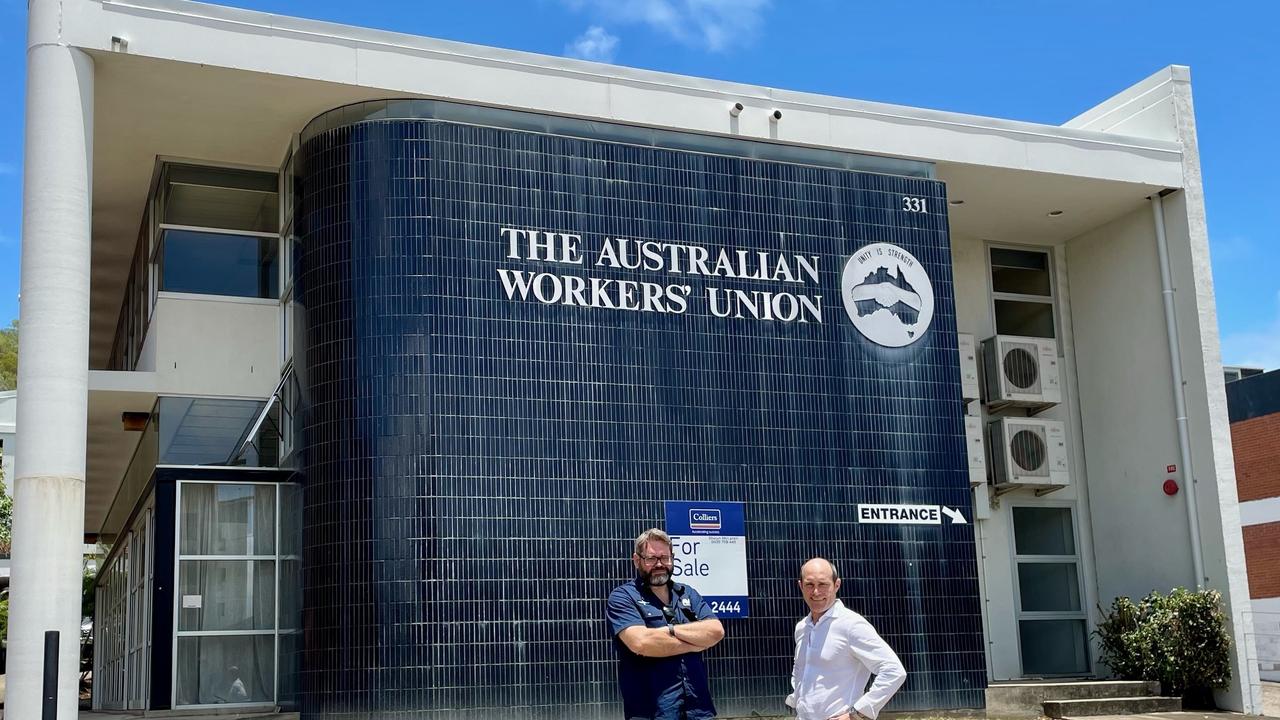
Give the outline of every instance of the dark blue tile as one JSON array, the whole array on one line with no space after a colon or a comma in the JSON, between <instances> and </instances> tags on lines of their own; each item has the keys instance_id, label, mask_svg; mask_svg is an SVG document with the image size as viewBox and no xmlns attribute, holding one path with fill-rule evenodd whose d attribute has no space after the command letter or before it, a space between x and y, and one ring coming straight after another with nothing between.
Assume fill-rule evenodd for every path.
<instances>
[{"instance_id":1,"label":"dark blue tile","mask_svg":"<svg viewBox=\"0 0 1280 720\"><path fill-rule=\"evenodd\" d=\"M305 636L300 684L304 717L434 717L487 708L526 718L617 717L616 667L602 618L604 595L630 573L630 540L661 520L663 499L735 500L746 503L752 618L727 622L728 638L709 654L714 691L723 714L777 713L788 690L792 625L804 610L792 579L807 556L824 553L842 565L846 603L871 618L901 655L910 675L893 709L981 707L985 675L972 528L857 525L852 508L859 502L948 504L970 516L946 215L911 215L898 210L904 193L946 209L940 182L421 120L401 120L332 129L309 140L299 153L297 293L306 315L295 352L307 402L303 435ZM707 286L774 291L779 283L633 271L508 259L501 227L573 231L594 254L606 236L819 256L821 287L794 285L822 298L823 322L802 324L712 317L704 310ZM854 249L883 240L914 253L932 278L937 304L932 328L907 352L870 346L848 321L839 296L839 271ZM693 286L688 313L645 313L506 300L499 268Z\"/></svg>"}]
</instances>

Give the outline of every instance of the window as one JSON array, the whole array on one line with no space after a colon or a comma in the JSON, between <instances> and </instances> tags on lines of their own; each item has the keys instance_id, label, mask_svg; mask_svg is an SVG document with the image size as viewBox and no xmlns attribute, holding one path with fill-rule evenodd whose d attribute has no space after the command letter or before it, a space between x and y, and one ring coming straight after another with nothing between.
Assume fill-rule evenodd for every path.
<instances>
[{"instance_id":1,"label":"window","mask_svg":"<svg viewBox=\"0 0 1280 720\"><path fill-rule=\"evenodd\" d=\"M295 235L293 214L296 188L293 146L280 167L280 196L282 200L280 208L280 265L281 351L281 368L285 372L293 356L299 311L295 298L295 270L300 253L300 243ZM297 140L295 135L294 142L295 148Z\"/></svg>"},{"instance_id":2,"label":"window","mask_svg":"<svg viewBox=\"0 0 1280 720\"><path fill-rule=\"evenodd\" d=\"M151 297L151 275L146 248L150 225L149 214L144 216L143 228L136 242L114 338L112 352L106 368L113 370L133 370L137 368L148 328L152 308Z\"/></svg>"},{"instance_id":3,"label":"window","mask_svg":"<svg viewBox=\"0 0 1280 720\"><path fill-rule=\"evenodd\" d=\"M256 483L224 483L186 481L179 483L177 622L174 695L175 707L218 705L277 704L281 685L291 697L296 683L296 653L300 590L298 539L299 492L297 486Z\"/></svg>"},{"instance_id":4,"label":"window","mask_svg":"<svg viewBox=\"0 0 1280 720\"><path fill-rule=\"evenodd\" d=\"M278 238L274 236L255 236L171 228L165 228L161 235L161 271L162 291L259 298L275 298L278 294Z\"/></svg>"},{"instance_id":5,"label":"window","mask_svg":"<svg viewBox=\"0 0 1280 720\"><path fill-rule=\"evenodd\" d=\"M300 445L301 437L301 424L298 417L301 400L301 393L297 377L292 364L283 371L284 378L280 388L277 416L280 420L279 449L280 467L297 468L298 460L294 453Z\"/></svg>"},{"instance_id":6,"label":"window","mask_svg":"<svg viewBox=\"0 0 1280 720\"><path fill-rule=\"evenodd\" d=\"M277 174L229 168L182 165L167 165L164 174L162 224L196 227L219 228L227 230L275 234L279 228Z\"/></svg>"},{"instance_id":7,"label":"window","mask_svg":"<svg viewBox=\"0 0 1280 720\"><path fill-rule=\"evenodd\" d=\"M248 436L267 401L213 398L162 397L158 401L159 465L245 465L253 467L275 467L278 463L278 426L274 409L257 429L257 435Z\"/></svg>"},{"instance_id":8,"label":"window","mask_svg":"<svg viewBox=\"0 0 1280 720\"><path fill-rule=\"evenodd\" d=\"M1018 624L1023 675L1032 677L1088 674L1089 664L1086 618L1078 548L1075 537L1072 507L1014 506L1012 510L1014 529L1014 551L1018 590L1017 595Z\"/></svg>"},{"instance_id":9,"label":"window","mask_svg":"<svg viewBox=\"0 0 1280 720\"><path fill-rule=\"evenodd\" d=\"M163 166L153 205L156 213L155 239L150 260L156 271L158 290L166 292L273 299L279 297L279 190L277 173L227 168L172 164Z\"/></svg>"},{"instance_id":10,"label":"window","mask_svg":"<svg viewBox=\"0 0 1280 720\"><path fill-rule=\"evenodd\" d=\"M154 583L154 554L155 526L152 516L154 510L153 499L147 499L133 525L120 536L113 553L106 560L97 577L95 614L93 625L95 652L95 706L105 709L146 709L149 701L152 641L151 606Z\"/></svg>"},{"instance_id":11,"label":"window","mask_svg":"<svg viewBox=\"0 0 1280 720\"><path fill-rule=\"evenodd\" d=\"M1048 251L992 247L989 254L996 334L1051 338L1056 338L1052 268Z\"/></svg>"}]
</instances>

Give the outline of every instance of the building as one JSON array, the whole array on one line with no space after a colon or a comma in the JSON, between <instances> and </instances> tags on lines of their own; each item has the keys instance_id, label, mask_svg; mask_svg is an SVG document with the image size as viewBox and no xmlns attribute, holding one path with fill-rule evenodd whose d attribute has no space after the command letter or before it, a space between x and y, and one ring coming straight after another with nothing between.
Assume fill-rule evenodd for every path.
<instances>
[{"instance_id":1,"label":"building","mask_svg":"<svg viewBox=\"0 0 1280 720\"><path fill-rule=\"evenodd\" d=\"M693 583L717 583L729 634L711 661L723 713L780 712L800 605L792 578L805 557L822 552L843 566L846 600L870 617L901 654L910 675L896 709L981 708L990 681L1105 675L1090 637L1101 603L1182 585L1221 590L1235 645L1222 707L1256 713L1260 705L1188 69L1171 65L1059 127L907 108L553 58L173 0L35 0L30 15L22 296L21 433L7 709L19 718L36 714L44 630L62 631L60 714L74 712L74 592L82 535L112 545L98 589L96 706L106 708L296 705L304 718L371 717L409 710L432 718L497 708L524 718L616 715L615 661L602 624L602 597L629 572L630 539L648 525L684 525L690 541L677 549ZM744 517L732 539L700 541Z\"/></svg>"},{"instance_id":2,"label":"building","mask_svg":"<svg viewBox=\"0 0 1280 720\"><path fill-rule=\"evenodd\" d=\"M1280 681L1280 371L1250 374L1228 385L1227 393L1244 547L1253 612L1253 621L1262 680Z\"/></svg>"},{"instance_id":3,"label":"building","mask_svg":"<svg viewBox=\"0 0 1280 720\"><path fill-rule=\"evenodd\" d=\"M12 487L14 476L14 460L17 451L16 442L16 391L0 391L0 478L5 482L4 493L12 498ZM7 592L10 571L9 562L9 547L0 548L0 591Z\"/></svg>"},{"instance_id":4,"label":"building","mask_svg":"<svg viewBox=\"0 0 1280 720\"><path fill-rule=\"evenodd\" d=\"M1224 366L1224 378L1227 383L1261 374L1265 371L1260 368L1245 367L1237 366Z\"/></svg>"}]
</instances>

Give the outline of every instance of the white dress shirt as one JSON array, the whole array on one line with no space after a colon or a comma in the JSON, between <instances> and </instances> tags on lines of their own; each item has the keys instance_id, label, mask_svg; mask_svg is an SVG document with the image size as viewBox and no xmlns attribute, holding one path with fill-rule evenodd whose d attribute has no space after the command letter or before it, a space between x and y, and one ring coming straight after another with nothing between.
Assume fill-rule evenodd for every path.
<instances>
[{"instance_id":1,"label":"white dress shirt","mask_svg":"<svg viewBox=\"0 0 1280 720\"><path fill-rule=\"evenodd\" d=\"M800 720L825 720L848 711L855 711L873 720L905 680L906 672L897 656L866 619L838 601L814 623L811 614L807 614L795 627L796 650L792 679L793 692L786 699L786 703L795 709ZM871 675L877 676L873 685L863 694Z\"/></svg>"}]
</instances>

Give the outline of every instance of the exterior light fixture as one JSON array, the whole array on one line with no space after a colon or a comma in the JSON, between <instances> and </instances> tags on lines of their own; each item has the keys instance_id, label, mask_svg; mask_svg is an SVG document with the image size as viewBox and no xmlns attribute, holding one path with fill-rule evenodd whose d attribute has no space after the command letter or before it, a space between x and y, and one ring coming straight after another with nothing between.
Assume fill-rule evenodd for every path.
<instances>
[{"instance_id":1,"label":"exterior light fixture","mask_svg":"<svg viewBox=\"0 0 1280 720\"><path fill-rule=\"evenodd\" d=\"M1052 210L1046 214L1050 217L1058 217L1064 214L1064 211L1060 210Z\"/></svg>"},{"instance_id":2,"label":"exterior light fixture","mask_svg":"<svg viewBox=\"0 0 1280 720\"><path fill-rule=\"evenodd\" d=\"M771 122L778 122L782 117L782 111L777 109L773 109L769 117Z\"/></svg>"},{"instance_id":3,"label":"exterior light fixture","mask_svg":"<svg viewBox=\"0 0 1280 720\"><path fill-rule=\"evenodd\" d=\"M953 199L948 201L948 204L952 206L957 206L962 205L966 202L962 199Z\"/></svg>"},{"instance_id":4,"label":"exterior light fixture","mask_svg":"<svg viewBox=\"0 0 1280 720\"><path fill-rule=\"evenodd\" d=\"M140 432L144 430L148 421L150 416L150 412L127 411L121 412L122 430L129 432Z\"/></svg>"},{"instance_id":5,"label":"exterior light fixture","mask_svg":"<svg viewBox=\"0 0 1280 720\"><path fill-rule=\"evenodd\" d=\"M744 109L744 105L740 102L735 102L730 106L729 111L730 116L735 118L739 116Z\"/></svg>"}]
</instances>

